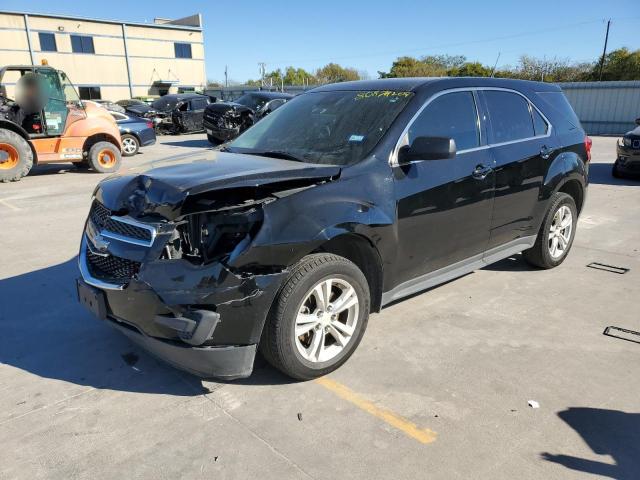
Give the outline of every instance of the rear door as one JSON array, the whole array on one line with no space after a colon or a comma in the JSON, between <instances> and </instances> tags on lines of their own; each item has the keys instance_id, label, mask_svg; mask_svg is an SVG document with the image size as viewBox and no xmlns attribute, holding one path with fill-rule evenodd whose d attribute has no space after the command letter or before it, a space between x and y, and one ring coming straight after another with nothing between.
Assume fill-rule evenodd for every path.
<instances>
[{"instance_id":1,"label":"rear door","mask_svg":"<svg viewBox=\"0 0 640 480\"><path fill-rule=\"evenodd\" d=\"M477 98L472 90L445 92L430 100L408 128L408 143L421 136L449 137L456 141L457 153L454 159L419 161L394 168L398 223L398 247L397 278L402 282L483 253L488 241L492 207L494 179L490 151L484 147L484 129L476 107Z\"/></svg>"},{"instance_id":2,"label":"rear door","mask_svg":"<svg viewBox=\"0 0 640 480\"><path fill-rule=\"evenodd\" d=\"M556 145L549 122L531 102L522 94L514 91L502 89L484 89L478 92L488 118L488 138L495 167L495 194L491 232L488 248L493 248L537 234L537 226L534 221L535 213L544 179L544 174L554 157Z\"/></svg>"}]
</instances>

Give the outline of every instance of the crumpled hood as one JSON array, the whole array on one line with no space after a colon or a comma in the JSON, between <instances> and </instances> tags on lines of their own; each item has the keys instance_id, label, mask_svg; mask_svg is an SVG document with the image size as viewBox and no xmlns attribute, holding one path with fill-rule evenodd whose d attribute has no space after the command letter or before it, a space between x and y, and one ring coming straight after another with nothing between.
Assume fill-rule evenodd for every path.
<instances>
[{"instance_id":1,"label":"crumpled hood","mask_svg":"<svg viewBox=\"0 0 640 480\"><path fill-rule=\"evenodd\" d=\"M237 188L271 186L281 183L294 182L311 184L336 178L340 173L340 167L332 165L320 165L251 155L213 151L208 151L205 155L197 154L173 159L175 163L165 166L160 166L136 175L119 175L110 177L102 181L95 190L95 197L111 211L123 211L134 217L157 213L170 221L182 214L181 209L187 197L208 192Z\"/></svg>"},{"instance_id":2,"label":"crumpled hood","mask_svg":"<svg viewBox=\"0 0 640 480\"><path fill-rule=\"evenodd\" d=\"M232 102L217 102L207 105L206 109L209 113L216 114L220 115L233 110L240 112L246 111L254 113L252 109L247 106L240 104Z\"/></svg>"}]
</instances>

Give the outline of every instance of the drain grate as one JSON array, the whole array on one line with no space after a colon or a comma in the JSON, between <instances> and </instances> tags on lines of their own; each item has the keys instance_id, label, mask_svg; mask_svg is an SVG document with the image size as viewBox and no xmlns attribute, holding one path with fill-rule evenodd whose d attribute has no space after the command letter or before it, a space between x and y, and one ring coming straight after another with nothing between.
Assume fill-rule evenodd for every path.
<instances>
[{"instance_id":1,"label":"drain grate","mask_svg":"<svg viewBox=\"0 0 640 480\"><path fill-rule=\"evenodd\" d=\"M630 268L621 267L605 264L597 262L593 262L585 266L591 268L606 271L612 273L620 274L624 274L630 271Z\"/></svg>"},{"instance_id":2,"label":"drain grate","mask_svg":"<svg viewBox=\"0 0 640 480\"><path fill-rule=\"evenodd\" d=\"M613 326L607 326L603 332L603 335L628 341L636 343L640 343L640 332Z\"/></svg>"}]
</instances>

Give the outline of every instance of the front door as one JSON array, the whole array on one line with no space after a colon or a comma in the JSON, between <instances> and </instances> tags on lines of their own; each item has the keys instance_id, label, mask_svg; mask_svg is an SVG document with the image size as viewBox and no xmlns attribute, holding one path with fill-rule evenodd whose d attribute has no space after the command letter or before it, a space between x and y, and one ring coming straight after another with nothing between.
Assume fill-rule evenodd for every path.
<instances>
[{"instance_id":1,"label":"front door","mask_svg":"<svg viewBox=\"0 0 640 480\"><path fill-rule=\"evenodd\" d=\"M443 94L430 101L410 126L408 133L408 143L421 136L454 138L458 154L452 159L420 161L394 168L398 223L398 257L396 277L399 283L482 254L488 244L494 191L493 161L488 149L484 147L484 123L478 114L477 97L473 91L456 91Z\"/></svg>"}]
</instances>

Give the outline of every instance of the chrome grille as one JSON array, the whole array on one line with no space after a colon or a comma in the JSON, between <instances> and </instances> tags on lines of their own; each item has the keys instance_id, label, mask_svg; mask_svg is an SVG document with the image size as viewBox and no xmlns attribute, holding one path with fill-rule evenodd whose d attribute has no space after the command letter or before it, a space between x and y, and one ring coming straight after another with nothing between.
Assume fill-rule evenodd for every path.
<instances>
[{"instance_id":1,"label":"chrome grille","mask_svg":"<svg viewBox=\"0 0 640 480\"><path fill-rule=\"evenodd\" d=\"M99 279L122 282L130 280L133 276L137 274L140 268L141 263L110 255L102 255L94 254L87 246L86 251L86 258L88 267L92 276Z\"/></svg>"},{"instance_id":2,"label":"chrome grille","mask_svg":"<svg viewBox=\"0 0 640 480\"><path fill-rule=\"evenodd\" d=\"M89 216L91 220L98 229L107 231L121 236L143 241L150 243L153 239L152 230L131 224L123 219L118 219L118 217L112 217L112 212L95 199L91 208Z\"/></svg>"}]
</instances>

